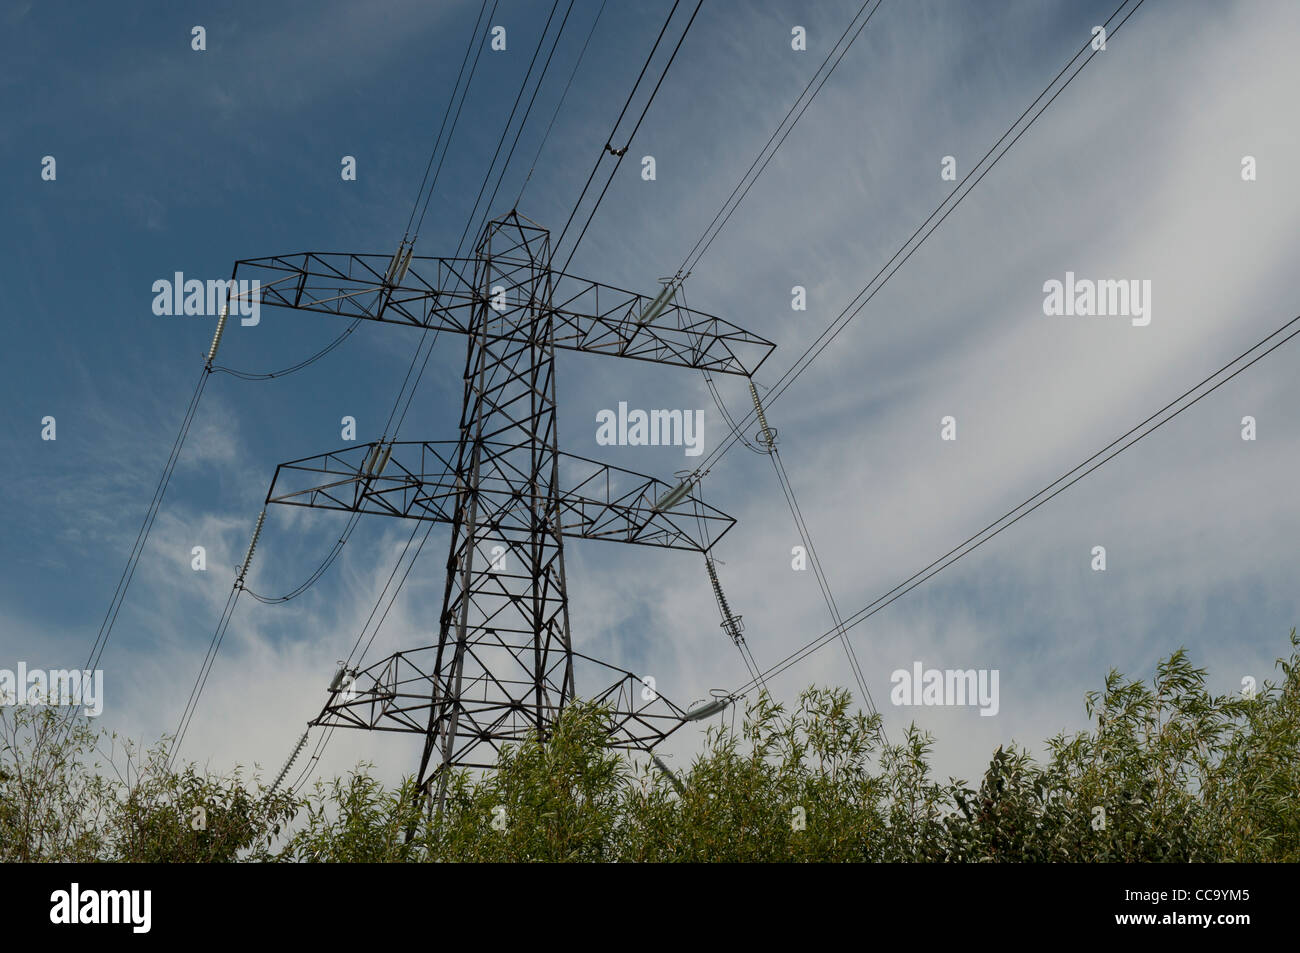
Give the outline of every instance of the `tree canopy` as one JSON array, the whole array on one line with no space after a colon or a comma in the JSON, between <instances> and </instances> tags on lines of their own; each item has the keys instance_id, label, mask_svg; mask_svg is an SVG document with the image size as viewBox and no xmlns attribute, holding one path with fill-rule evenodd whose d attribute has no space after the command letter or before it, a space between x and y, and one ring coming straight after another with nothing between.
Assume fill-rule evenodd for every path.
<instances>
[{"instance_id":1,"label":"tree canopy","mask_svg":"<svg viewBox=\"0 0 1300 953\"><path fill-rule=\"evenodd\" d=\"M271 790L255 773L212 774L191 765L169 768L167 739L142 750L61 709L37 706L0 707L0 861L578 862L845 861L1021 862L1300 861L1300 640L1293 629L1278 683L1267 682L1252 696L1210 694L1206 676L1181 649L1160 663L1150 684L1110 671L1103 687L1084 698L1088 729L1050 738L1043 764L1015 745L997 748L977 786L932 775L932 738L912 725L896 744L883 741L879 716L857 711L847 690L810 688L789 708L761 695L747 704L739 731L712 727L700 754L674 776L604 747L606 713L590 704L572 704L549 733L505 749L494 772L452 774L440 813L415 797L411 778L389 789L363 763L343 777L319 781L306 796Z\"/></svg>"}]
</instances>

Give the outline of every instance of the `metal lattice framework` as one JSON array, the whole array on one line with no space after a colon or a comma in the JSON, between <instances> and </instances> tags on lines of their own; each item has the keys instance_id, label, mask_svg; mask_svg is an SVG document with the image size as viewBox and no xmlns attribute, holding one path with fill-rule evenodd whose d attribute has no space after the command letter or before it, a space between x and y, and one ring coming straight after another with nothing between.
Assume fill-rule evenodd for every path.
<instances>
[{"instance_id":1,"label":"metal lattice framework","mask_svg":"<svg viewBox=\"0 0 1300 953\"><path fill-rule=\"evenodd\" d=\"M460 434L455 441L371 443L279 465L266 502L436 521L452 528L437 642L389 656L360 671L346 690L335 690L314 724L421 733L426 738L418 775L422 786L451 766L492 766L501 745L521 740L532 730L545 734L576 691L613 709L609 745L648 751L683 724L684 710L646 687L635 674L572 651L562 542L565 536L705 552L735 521L694 496L697 487L676 488L655 478L559 452L556 427L555 350L561 348L731 374L753 374L774 345L716 317L689 310L663 295L655 299L551 271L548 231L514 212L487 225L472 259L309 253L237 262L235 277L261 282L262 304L465 334L467 341ZM495 545L504 558L483 557Z\"/></svg>"}]
</instances>

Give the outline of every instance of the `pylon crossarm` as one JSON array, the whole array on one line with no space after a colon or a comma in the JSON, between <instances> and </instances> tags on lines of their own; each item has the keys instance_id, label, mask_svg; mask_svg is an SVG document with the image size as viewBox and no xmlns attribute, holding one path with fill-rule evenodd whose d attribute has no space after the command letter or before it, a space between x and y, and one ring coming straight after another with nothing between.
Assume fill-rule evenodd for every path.
<instances>
[{"instance_id":1,"label":"pylon crossarm","mask_svg":"<svg viewBox=\"0 0 1300 953\"><path fill-rule=\"evenodd\" d=\"M484 296L474 288L475 258L416 258L397 284L385 280L392 256L367 254L304 252L235 262L235 279L260 282L262 305L467 333L475 304Z\"/></svg>"},{"instance_id":2,"label":"pylon crossarm","mask_svg":"<svg viewBox=\"0 0 1300 953\"><path fill-rule=\"evenodd\" d=\"M590 702L608 707L611 715L609 746L648 752L686 723L685 710L657 691L653 680L575 651L572 655L579 666L579 679L588 684L606 683L608 687L589 697ZM607 682L612 675L615 680Z\"/></svg>"},{"instance_id":3,"label":"pylon crossarm","mask_svg":"<svg viewBox=\"0 0 1300 953\"><path fill-rule=\"evenodd\" d=\"M774 349L776 345L719 317L685 307L672 298L666 305L656 304L656 298L573 276L555 273L552 309L556 317L555 346L591 353L599 353L725 374L753 375Z\"/></svg>"},{"instance_id":4,"label":"pylon crossarm","mask_svg":"<svg viewBox=\"0 0 1300 953\"><path fill-rule=\"evenodd\" d=\"M266 501L270 503L452 523L461 490L454 469L455 441L413 442L365 444L279 465ZM567 453L558 454L562 484L556 520L564 536L704 552L734 526L734 519L689 493L662 510L656 507L675 487L656 478ZM492 457L493 465L479 473L478 494L499 504L491 531L506 538L533 531L533 513L521 491L529 477L504 454ZM486 442L485 447L507 446Z\"/></svg>"},{"instance_id":5,"label":"pylon crossarm","mask_svg":"<svg viewBox=\"0 0 1300 953\"><path fill-rule=\"evenodd\" d=\"M456 441L430 441L389 444L368 443L278 465L267 498L268 503L450 522L454 515L458 487L455 474Z\"/></svg>"},{"instance_id":6,"label":"pylon crossarm","mask_svg":"<svg viewBox=\"0 0 1300 953\"><path fill-rule=\"evenodd\" d=\"M539 304L534 295L538 264L492 256L497 270L488 289L475 286L475 258L414 258L397 284L386 279L391 255L305 252L236 262L235 280L259 280L263 305L467 334L471 331L475 309L487 299L493 315L485 330L487 340L528 339ZM548 310L554 315L553 342L557 348L634 359L725 374L753 375L776 345L718 317L684 307L675 301L652 309L653 297L565 274L550 273L554 286Z\"/></svg>"},{"instance_id":7,"label":"pylon crossarm","mask_svg":"<svg viewBox=\"0 0 1300 953\"><path fill-rule=\"evenodd\" d=\"M673 492L673 485L643 474L563 452L559 454L564 491L560 498L562 531L567 535L589 539L605 539L644 545L704 552L731 529L736 520L689 493L667 507L659 510L657 503ZM707 534L702 534L701 523L708 529Z\"/></svg>"},{"instance_id":8,"label":"pylon crossarm","mask_svg":"<svg viewBox=\"0 0 1300 953\"><path fill-rule=\"evenodd\" d=\"M356 673L352 681L332 692L320 715L310 723L315 726L351 727L394 732L425 733L429 712L447 692L432 671L433 648L395 653ZM587 699L610 710L609 746L648 752L687 722L685 710L657 691L652 680L578 652L571 653L586 683L605 686ZM501 744L522 741L535 726L534 713L486 691L478 692L473 681L460 685L461 718L457 732L467 750L491 737L495 753ZM531 685L523 669L514 677L492 677L494 692L519 693ZM557 701L544 706L548 726L559 715L561 706ZM483 760L473 766L492 767L493 761Z\"/></svg>"}]
</instances>

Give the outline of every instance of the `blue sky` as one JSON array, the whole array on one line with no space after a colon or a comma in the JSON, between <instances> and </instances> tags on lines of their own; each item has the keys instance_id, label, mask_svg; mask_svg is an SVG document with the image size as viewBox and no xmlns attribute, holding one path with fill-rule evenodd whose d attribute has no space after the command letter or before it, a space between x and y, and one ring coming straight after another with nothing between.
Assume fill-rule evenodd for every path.
<instances>
[{"instance_id":1,"label":"blue sky","mask_svg":"<svg viewBox=\"0 0 1300 953\"><path fill-rule=\"evenodd\" d=\"M212 336L212 318L154 316L152 282L173 276L225 278L236 259L311 250L391 253L401 235L479 4L386 2L4 5L0 68L5 331L0 432L10 462L0 591L0 667L80 665L107 606ZM1297 140L1290 123L1300 9L1283 1L1147 3L769 415L841 610L861 607L1087 456L1296 313ZM1292 344L851 634L892 734L913 720L936 734L939 774L976 774L995 746L1082 726L1082 698L1113 667L1148 678L1157 660L1185 644L1222 692L1269 675L1297 618L1293 486L1300 441ZM772 383L952 188L938 176L942 155L955 155L962 175L1058 71L1118 2L885 2L688 283L689 302L778 343L758 382ZM174 729L277 463L341 447L339 418L356 416L359 440L378 438L418 337L407 329L367 324L327 358L288 379L255 384L214 376L104 659L107 726L142 739ZM860 4L706 3L569 270L645 292L675 269ZM283 608L241 601L183 753L217 767L254 761L277 768L357 634L410 528L380 517L363 522L325 579ZM744 681L741 662L720 629L701 560L686 553L578 542L566 549L575 647L645 673L681 704ZM737 448L704 481L705 497L739 522L717 551L723 582L760 664L771 664L829 626L812 574L790 570L795 534L768 461ZM670 4L609 3L519 210L558 232ZM707 451L726 435L697 373L569 353L559 357L562 448L667 479L690 462L677 448L597 447L595 411L614 406L704 408ZM502 0L492 21L507 27L508 50L484 54L416 253L451 255L550 5ZM291 590L317 566L344 524L340 514L273 508L251 578L264 594ZM229 330L218 362L258 372L296 363L342 331L340 319L265 310L259 327ZM920 660L928 667L1000 669L1001 713L888 706L890 672ZM1153 322L1043 316L1042 283L1065 274L1153 281ZM439 607L445 533L436 532L367 660L428 641ZM463 342L441 339L401 436L450 440L458 420ZM493 213L508 211L597 8L579 0ZM326 770L372 758L390 778L413 767L412 740L351 733L332 742ZM832 646L773 681L784 700L809 683L850 685L839 648ZM733 413L747 407L743 381L719 382ZM670 749L686 759L700 740L692 727ZM959 440L940 442L939 419L957 416ZM209 571L189 570L191 546L207 547ZM1241 156L1257 156L1258 181L1241 182ZM808 52L790 50L792 25L808 28ZM656 156L657 181L641 181L639 156ZM1239 439L1241 416L1259 420L1258 441ZM794 284L809 289L808 311L790 311ZM1092 546L1107 546L1107 572L1089 569ZM341 156L357 157L357 181L339 178ZM44 415L57 417L58 440L39 439ZM207 51L190 50L193 25L206 27ZM40 179L44 155L57 158L57 181Z\"/></svg>"}]
</instances>

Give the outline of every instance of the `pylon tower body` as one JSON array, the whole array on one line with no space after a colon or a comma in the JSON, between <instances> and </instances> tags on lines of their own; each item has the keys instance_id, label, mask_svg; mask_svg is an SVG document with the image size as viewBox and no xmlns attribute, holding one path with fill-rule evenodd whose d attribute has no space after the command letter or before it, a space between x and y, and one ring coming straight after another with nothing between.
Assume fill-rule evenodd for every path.
<instances>
[{"instance_id":1,"label":"pylon tower body","mask_svg":"<svg viewBox=\"0 0 1300 953\"><path fill-rule=\"evenodd\" d=\"M515 212L487 224L471 258L415 258L405 243L395 256L311 252L236 262L234 278L257 280L263 305L461 334L467 341L459 434L451 441L370 442L278 465L265 502L434 521L451 529L446 579L436 639L337 677L316 724L424 735L418 778L422 790L452 767L491 767L503 745L523 740L531 731L545 736L576 692L610 710L608 745L647 752L683 724L686 713L640 676L575 650L570 627L564 561L565 537L707 552L735 521L699 499L697 482L671 483L564 452L558 447L555 361L557 348L733 375L751 375L775 346L726 321L682 306L669 286L653 298L551 270L549 232Z\"/></svg>"},{"instance_id":2,"label":"pylon tower body","mask_svg":"<svg viewBox=\"0 0 1300 953\"><path fill-rule=\"evenodd\" d=\"M438 702L433 709L419 776L424 778L436 756L438 766L479 763L487 743L521 739L529 727L544 732L575 692L565 573L558 473L554 325L550 309L549 236L544 230L509 220L490 223L478 246L475 284L483 291L467 337L463 406L455 469L463 478L452 528L435 672ZM511 486L509 494L480 492L481 486Z\"/></svg>"}]
</instances>

